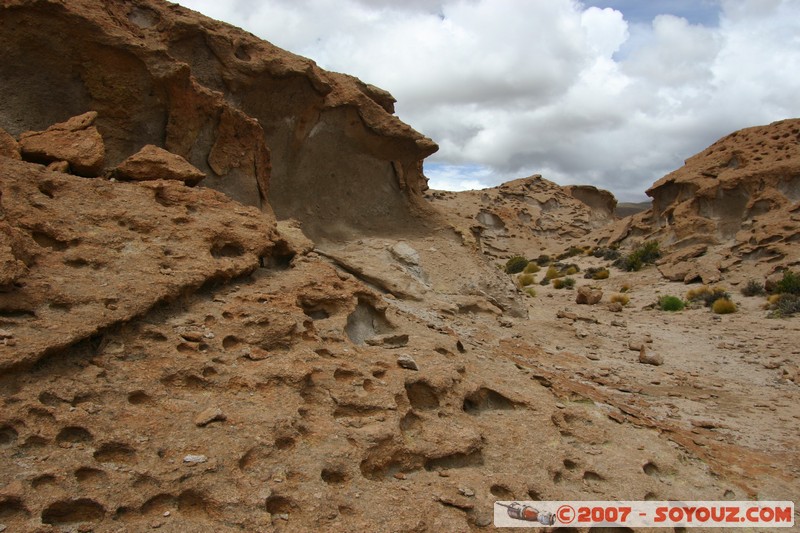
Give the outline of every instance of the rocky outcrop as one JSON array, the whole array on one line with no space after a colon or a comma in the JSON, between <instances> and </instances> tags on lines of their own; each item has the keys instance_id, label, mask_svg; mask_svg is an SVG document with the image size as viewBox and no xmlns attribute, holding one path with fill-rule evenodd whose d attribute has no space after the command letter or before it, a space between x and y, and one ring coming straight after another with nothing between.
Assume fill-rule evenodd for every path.
<instances>
[{"instance_id":1,"label":"rocky outcrop","mask_svg":"<svg viewBox=\"0 0 800 533\"><path fill-rule=\"evenodd\" d=\"M611 192L589 185L569 185L564 188L566 193L572 196L590 208L591 221L596 224L603 224L615 220L615 213L617 205L617 200Z\"/></svg>"},{"instance_id":2,"label":"rocky outcrop","mask_svg":"<svg viewBox=\"0 0 800 533\"><path fill-rule=\"evenodd\" d=\"M663 248L690 249L693 266L688 264L684 253L674 254L660 262L660 267L670 279L715 281L722 271L734 268L743 261L762 263L767 270L799 263L795 248L800 237L800 119L788 119L763 126L748 128L732 133L687 160L684 166L657 181L646 193L653 198L652 208L628 218L594 235L595 241L601 243L621 243L652 239L660 240ZM699 246L703 252L693 253Z\"/></svg>"},{"instance_id":3,"label":"rocky outcrop","mask_svg":"<svg viewBox=\"0 0 800 533\"><path fill-rule=\"evenodd\" d=\"M0 344L0 371L16 365L28 365L48 354L87 338L108 327L141 315L158 303L173 300L208 283L224 281L251 272L259 266L262 257L269 255L274 241L274 220L252 207L245 207L210 189L193 189L172 181L155 181L138 184L116 183L100 179L91 180L51 171L37 165L0 157L0 184L3 216L0 225L0 286L0 327L14 337L13 346Z\"/></svg>"},{"instance_id":4,"label":"rocky outcrop","mask_svg":"<svg viewBox=\"0 0 800 533\"><path fill-rule=\"evenodd\" d=\"M5 58L0 66L0 126L16 137L28 130L38 131L90 110L98 112L96 127L105 140L105 169L113 168L147 144L155 145L181 156L208 176L202 184L223 192L240 202L269 210L267 198L280 218L297 218L310 235L346 236L353 230L390 230L415 221L411 215L426 184L420 161L437 149L435 144L392 116L393 98L388 93L349 76L325 72L309 60L290 54L248 33L173 4L156 0L128 2L11 0L0 7L0 47Z\"/></svg>"},{"instance_id":5,"label":"rocky outcrop","mask_svg":"<svg viewBox=\"0 0 800 533\"><path fill-rule=\"evenodd\" d=\"M582 238L594 229L602 227L615 219L614 210L617 201L611 193L591 186L572 186L562 187L537 175L508 182L496 187L475 191L456 192L430 191L426 195L431 202L447 213L453 226L459 228L465 240L473 242L489 257L501 259L520 254L532 257L540 253L559 250L572 239Z\"/></svg>"}]
</instances>

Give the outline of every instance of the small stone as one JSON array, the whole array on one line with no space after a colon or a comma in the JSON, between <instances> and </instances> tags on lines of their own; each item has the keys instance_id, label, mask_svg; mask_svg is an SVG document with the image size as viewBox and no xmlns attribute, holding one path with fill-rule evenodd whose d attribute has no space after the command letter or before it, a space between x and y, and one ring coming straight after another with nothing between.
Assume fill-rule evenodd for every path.
<instances>
[{"instance_id":1,"label":"small stone","mask_svg":"<svg viewBox=\"0 0 800 533\"><path fill-rule=\"evenodd\" d=\"M7 528L7 526L2 524L0 524L0 533L4 532Z\"/></svg>"},{"instance_id":2,"label":"small stone","mask_svg":"<svg viewBox=\"0 0 800 533\"><path fill-rule=\"evenodd\" d=\"M195 425L199 427L203 427L215 421L223 421L227 419L226 415L219 408L215 407L210 407L199 414L195 419Z\"/></svg>"},{"instance_id":3,"label":"small stone","mask_svg":"<svg viewBox=\"0 0 800 533\"><path fill-rule=\"evenodd\" d=\"M500 318L499 321L500 326L506 328L511 328L513 327L513 323L510 319L504 318Z\"/></svg>"},{"instance_id":4,"label":"small stone","mask_svg":"<svg viewBox=\"0 0 800 533\"><path fill-rule=\"evenodd\" d=\"M624 321L616 320L612 320L611 323L612 326L617 327L627 327L627 323Z\"/></svg>"},{"instance_id":5,"label":"small stone","mask_svg":"<svg viewBox=\"0 0 800 533\"><path fill-rule=\"evenodd\" d=\"M632 351L634 351L641 352L644 347L644 343L637 341L630 341L628 344L628 348Z\"/></svg>"},{"instance_id":6,"label":"small stone","mask_svg":"<svg viewBox=\"0 0 800 533\"><path fill-rule=\"evenodd\" d=\"M403 480L407 479L407 477L404 473L400 472L393 474L394 479Z\"/></svg>"},{"instance_id":7,"label":"small stone","mask_svg":"<svg viewBox=\"0 0 800 533\"><path fill-rule=\"evenodd\" d=\"M476 493L472 490L468 488L464 487L458 489L459 493L464 496L469 497L474 497Z\"/></svg>"},{"instance_id":8,"label":"small stone","mask_svg":"<svg viewBox=\"0 0 800 533\"><path fill-rule=\"evenodd\" d=\"M591 352L587 354L586 353L586 358L590 360L597 361L601 360L600 359L599 355L597 353Z\"/></svg>"},{"instance_id":9,"label":"small stone","mask_svg":"<svg viewBox=\"0 0 800 533\"><path fill-rule=\"evenodd\" d=\"M207 462L208 458L204 455L187 455L183 458L183 462L189 465L193 465Z\"/></svg>"},{"instance_id":10,"label":"small stone","mask_svg":"<svg viewBox=\"0 0 800 533\"><path fill-rule=\"evenodd\" d=\"M444 470L441 470L437 472L439 476L445 478L450 477L450 473L448 471Z\"/></svg>"},{"instance_id":11,"label":"small stone","mask_svg":"<svg viewBox=\"0 0 800 533\"><path fill-rule=\"evenodd\" d=\"M619 302L610 302L607 307L610 312L614 312L617 313L622 312L623 308L623 305ZM616 325L613 323L612 321L612 325Z\"/></svg>"},{"instance_id":12,"label":"small stone","mask_svg":"<svg viewBox=\"0 0 800 533\"><path fill-rule=\"evenodd\" d=\"M269 352L257 346L251 346L244 351L244 357L253 361L260 361L269 358Z\"/></svg>"},{"instance_id":13,"label":"small stone","mask_svg":"<svg viewBox=\"0 0 800 533\"><path fill-rule=\"evenodd\" d=\"M663 356L659 354L652 354L648 353L644 346L642 346L639 357L639 362L645 364L656 366L661 366L664 362Z\"/></svg>"},{"instance_id":14,"label":"small stone","mask_svg":"<svg viewBox=\"0 0 800 533\"><path fill-rule=\"evenodd\" d=\"M577 320L577 315L574 313L563 310L559 310L557 313L557 318L563 318L571 320Z\"/></svg>"},{"instance_id":15,"label":"small stone","mask_svg":"<svg viewBox=\"0 0 800 533\"><path fill-rule=\"evenodd\" d=\"M489 526L493 524L493 516L488 513L481 513L476 516L474 524L480 528L484 528Z\"/></svg>"},{"instance_id":16,"label":"small stone","mask_svg":"<svg viewBox=\"0 0 800 533\"><path fill-rule=\"evenodd\" d=\"M13 332L12 334L9 330L1 329L0 330L0 339L5 339L13 337Z\"/></svg>"},{"instance_id":17,"label":"small stone","mask_svg":"<svg viewBox=\"0 0 800 533\"><path fill-rule=\"evenodd\" d=\"M185 340L189 342L202 342L203 338L202 332L196 331L186 331L188 332L181 333L181 337Z\"/></svg>"},{"instance_id":18,"label":"small stone","mask_svg":"<svg viewBox=\"0 0 800 533\"><path fill-rule=\"evenodd\" d=\"M412 357L408 355L400 355L397 360L397 364L402 368L411 370L418 371L419 369L418 365Z\"/></svg>"},{"instance_id":19,"label":"small stone","mask_svg":"<svg viewBox=\"0 0 800 533\"><path fill-rule=\"evenodd\" d=\"M164 517L169 517L171 515L170 511L165 511L163 514Z\"/></svg>"},{"instance_id":20,"label":"small stone","mask_svg":"<svg viewBox=\"0 0 800 533\"><path fill-rule=\"evenodd\" d=\"M289 514L287 513L281 513L277 515L278 518L282 520L287 521L289 520Z\"/></svg>"},{"instance_id":21,"label":"small stone","mask_svg":"<svg viewBox=\"0 0 800 533\"><path fill-rule=\"evenodd\" d=\"M400 348L406 346L409 341L409 336L406 334L389 334L385 335L381 335L367 339L365 342L371 346L383 346L389 348Z\"/></svg>"},{"instance_id":22,"label":"small stone","mask_svg":"<svg viewBox=\"0 0 800 533\"><path fill-rule=\"evenodd\" d=\"M55 161L47 165L46 170L54 172L66 173L70 173L70 167L68 161Z\"/></svg>"}]
</instances>

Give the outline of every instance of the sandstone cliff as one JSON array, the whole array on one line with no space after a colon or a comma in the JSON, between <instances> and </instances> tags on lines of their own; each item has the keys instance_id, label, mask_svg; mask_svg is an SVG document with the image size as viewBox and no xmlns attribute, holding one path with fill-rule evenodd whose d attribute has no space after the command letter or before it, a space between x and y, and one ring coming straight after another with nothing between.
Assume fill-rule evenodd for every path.
<instances>
[{"instance_id":1,"label":"sandstone cliff","mask_svg":"<svg viewBox=\"0 0 800 533\"><path fill-rule=\"evenodd\" d=\"M274 209L279 218L297 218L313 236L344 236L350 228L388 230L414 220L408 215L426 186L420 161L438 149L433 142L409 128L393 115L393 100L388 93L349 76L324 71L309 60L286 52L241 30L173 4L152 0L120 1L77 0L61 1L7 0L0 11L0 47L5 55L0 70L0 127L16 137L28 130L40 130L91 110L98 112L97 128L105 140L105 167L110 169L149 143L182 156L208 176L203 183L245 204Z\"/></svg>"}]
</instances>

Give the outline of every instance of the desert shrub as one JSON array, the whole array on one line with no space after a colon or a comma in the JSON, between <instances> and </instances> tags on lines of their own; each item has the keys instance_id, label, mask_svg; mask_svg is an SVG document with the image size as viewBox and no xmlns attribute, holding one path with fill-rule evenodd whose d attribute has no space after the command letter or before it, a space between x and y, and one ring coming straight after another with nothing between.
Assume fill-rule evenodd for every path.
<instances>
[{"instance_id":1,"label":"desert shrub","mask_svg":"<svg viewBox=\"0 0 800 533\"><path fill-rule=\"evenodd\" d=\"M592 279L595 274L603 269L602 267L588 267L584 272L584 278L587 279Z\"/></svg>"},{"instance_id":2,"label":"desert shrub","mask_svg":"<svg viewBox=\"0 0 800 533\"><path fill-rule=\"evenodd\" d=\"M720 299L726 299L730 300L731 295L722 287L709 287L705 285L688 291L686 295L686 300L693 302L702 302L705 307L712 307L715 302Z\"/></svg>"},{"instance_id":3,"label":"desert shrub","mask_svg":"<svg viewBox=\"0 0 800 533\"><path fill-rule=\"evenodd\" d=\"M622 285L619 290L621 293L625 293L630 291L632 287L631 286L631 285L626 283Z\"/></svg>"},{"instance_id":4,"label":"desert shrub","mask_svg":"<svg viewBox=\"0 0 800 533\"><path fill-rule=\"evenodd\" d=\"M669 296L663 296L658 300L658 304L659 308L663 311L668 311L672 312L684 310L685 305L684 301L677 297L668 295Z\"/></svg>"},{"instance_id":5,"label":"desert shrub","mask_svg":"<svg viewBox=\"0 0 800 533\"><path fill-rule=\"evenodd\" d=\"M610 276L608 269L602 268L595 273L593 274L592 279L597 280L601 280L606 279Z\"/></svg>"},{"instance_id":6,"label":"desert shrub","mask_svg":"<svg viewBox=\"0 0 800 533\"><path fill-rule=\"evenodd\" d=\"M518 281L520 286L522 287L526 287L533 284L535 282L535 278L533 274L523 274L519 276Z\"/></svg>"},{"instance_id":7,"label":"desert shrub","mask_svg":"<svg viewBox=\"0 0 800 533\"><path fill-rule=\"evenodd\" d=\"M540 271L540 267L537 263L530 261L524 269L522 273L529 274L537 273Z\"/></svg>"},{"instance_id":8,"label":"desert shrub","mask_svg":"<svg viewBox=\"0 0 800 533\"><path fill-rule=\"evenodd\" d=\"M780 294L772 294L767 298L768 304L770 306L774 305L780 300L781 296Z\"/></svg>"},{"instance_id":9,"label":"desert shrub","mask_svg":"<svg viewBox=\"0 0 800 533\"><path fill-rule=\"evenodd\" d=\"M546 266L551 262L551 260L550 256L545 254L541 254L536 260L537 265L541 267Z\"/></svg>"},{"instance_id":10,"label":"desert shrub","mask_svg":"<svg viewBox=\"0 0 800 533\"><path fill-rule=\"evenodd\" d=\"M597 258L602 258L608 261L614 261L620 258L620 252L613 248L596 247L590 254Z\"/></svg>"},{"instance_id":11,"label":"desert shrub","mask_svg":"<svg viewBox=\"0 0 800 533\"><path fill-rule=\"evenodd\" d=\"M712 311L717 314L726 314L735 313L737 309L735 303L728 298L719 298L713 302L712 306Z\"/></svg>"},{"instance_id":12,"label":"desert shrub","mask_svg":"<svg viewBox=\"0 0 800 533\"><path fill-rule=\"evenodd\" d=\"M630 297L624 294L615 294L610 297L610 301L613 303L619 303L624 306L628 304L630 301Z\"/></svg>"},{"instance_id":13,"label":"desert shrub","mask_svg":"<svg viewBox=\"0 0 800 533\"><path fill-rule=\"evenodd\" d=\"M563 287L572 289L575 285L576 281L575 279L570 277L567 277L563 279Z\"/></svg>"},{"instance_id":14,"label":"desert shrub","mask_svg":"<svg viewBox=\"0 0 800 533\"><path fill-rule=\"evenodd\" d=\"M785 270L783 276L783 278L777 283L775 292L781 294L787 294L800 295L800 274L796 274L789 270Z\"/></svg>"},{"instance_id":15,"label":"desert shrub","mask_svg":"<svg viewBox=\"0 0 800 533\"><path fill-rule=\"evenodd\" d=\"M525 293L529 296L531 297L535 297L536 295L536 291L534 288L530 287L530 288L525 289Z\"/></svg>"},{"instance_id":16,"label":"desert shrub","mask_svg":"<svg viewBox=\"0 0 800 533\"><path fill-rule=\"evenodd\" d=\"M568 250L557 256L557 260L562 260L579 255L583 253L583 249L573 246L571 246Z\"/></svg>"},{"instance_id":17,"label":"desert shrub","mask_svg":"<svg viewBox=\"0 0 800 533\"><path fill-rule=\"evenodd\" d=\"M554 288L557 289L561 289L565 286L563 278L555 278L557 279L553 279L552 283Z\"/></svg>"},{"instance_id":18,"label":"desert shrub","mask_svg":"<svg viewBox=\"0 0 800 533\"><path fill-rule=\"evenodd\" d=\"M545 277L545 278L549 280L561 277L560 273L556 267L551 265L546 272Z\"/></svg>"},{"instance_id":19,"label":"desert shrub","mask_svg":"<svg viewBox=\"0 0 800 533\"><path fill-rule=\"evenodd\" d=\"M505 272L509 274L514 274L522 272L528 263L527 259L521 256L514 256L507 261L505 267Z\"/></svg>"},{"instance_id":20,"label":"desert shrub","mask_svg":"<svg viewBox=\"0 0 800 533\"><path fill-rule=\"evenodd\" d=\"M741 294L748 297L764 295L766 292L763 283L751 278L741 290Z\"/></svg>"},{"instance_id":21,"label":"desert shrub","mask_svg":"<svg viewBox=\"0 0 800 533\"><path fill-rule=\"evenodd\" d=\"M571 265L564 270L564 274L568 276L573 275L579 272L579 268L575 265Z\"/></svg>"},{"instance_id":22,"label":"desert shrub","mask_svg":"<svg viewBox=\"0 0 800 533\"><path fill-rule=\"evenodd\" d=\"M772 318L777 318L788 317L800 312L800 296L794 294L784 293L785 294L774 295L776 297L770 306L771 310L772 310L769 316Z\"/></svg>"},{"instance_id":23,"label":"desert shrub","mask_svg":"<svg viewBox=\"0 0 800 533\"><path fill-rule=\"evenodd\" d=\"M638 271L645 265L654 263L660 256L659 245L658 241L648 241L642 244L625 257L621 257L613 264L617 267L627 271Z\"/></svg>"},{"instance_id":24,"label":"desert shrub","mask_svg":"<svg viewBox=\"0 0 800 533\"><path fill-rule=\"evenodd\" d=\"M545 276L539 283L542 286L546 286L550 284L551 280Z\"/></svg>"}]
</instances>

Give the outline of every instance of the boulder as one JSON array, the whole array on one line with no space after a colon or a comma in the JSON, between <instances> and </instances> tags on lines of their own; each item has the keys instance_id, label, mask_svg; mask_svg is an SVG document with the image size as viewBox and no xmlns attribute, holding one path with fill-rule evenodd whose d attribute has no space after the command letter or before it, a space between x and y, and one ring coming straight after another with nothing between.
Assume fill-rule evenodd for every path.
<instances>
[{"instance_id":1,"label":"boulder","mask_svg":"<svg viewBox=\"0 0 800 533\"><path fill-rule=\"evenodd\" d=\"M602 298L603 294L602 290L593 288L588 286L583 286L578 289L576 297L576 303L578 304L593 305L599 302Z\"/></svg>"},{"instance_id":2,"label":"boulder","mask_svg":"<svg viewBox=\"0 0 800 533\"><path fill-rule=\"evenodd\" d=\"M56 124L43 131L32 131L21 133L19 142L22 158L28 161L46 164L58 161L67 161L72 171L79 175L90 177L98 176L102 172L105 159L105 145L102 137L94 124L98 114L94 110L74 117L65 122Z\"/></svg>"},{"instance_id":3,"label":"boulder","mask_svg":"<svg viewBox=\"0 0 800 533\"><path fill-rule=\"evenodd\" d=\"M17 143L16 139L3 129L0 127L0 157L6 157L19 160L21 157L18 143Z\"/></svg>"},{"instance_id":4,"label":"boulder","mask_svg":"<svg viewBox=\"0 0 800 533\"><path fill-rule=\"evenodd\" d=\"M111 175L118 180L123 181L176 180L191 186L195 185L205 178L205 174L180 156L153 145L146 145L138 152L128 158L112 171Z\"/></svg>"}]
</instances>

